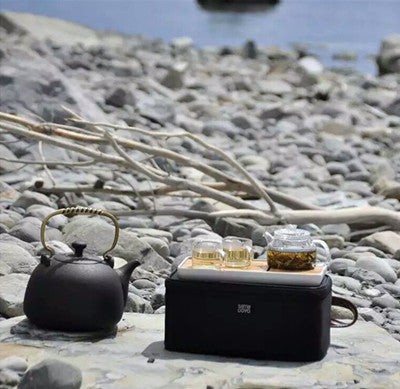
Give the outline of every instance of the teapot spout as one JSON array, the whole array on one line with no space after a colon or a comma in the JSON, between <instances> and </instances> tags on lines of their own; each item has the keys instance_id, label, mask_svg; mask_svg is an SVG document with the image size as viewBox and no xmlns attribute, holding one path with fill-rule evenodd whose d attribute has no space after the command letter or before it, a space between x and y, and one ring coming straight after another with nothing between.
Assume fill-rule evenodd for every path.
<instances>
[{"instance_id":1,"label":"teapot spout","mask_svg":"<svg viewBox=\"0 0 400 389\"><path fill-rule=\"evenodd\" d=\"M135 268L139 266L141 263L137 261L131 261L116 270L117 274L119 275L123 292L124 304L126 304L128 291L130 277Z\"/></svg>"}]
</instances>

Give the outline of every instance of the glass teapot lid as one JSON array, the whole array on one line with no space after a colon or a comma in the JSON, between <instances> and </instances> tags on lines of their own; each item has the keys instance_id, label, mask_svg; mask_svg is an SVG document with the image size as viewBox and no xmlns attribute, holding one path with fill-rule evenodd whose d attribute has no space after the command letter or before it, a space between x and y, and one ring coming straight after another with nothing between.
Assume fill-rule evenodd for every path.
<instances>
[{"instance_id":1,"label":"glass teapot lid","mask_svg":"<svg viewBox=\"0 0 400 389\"><path fill-rule=\"evenodd\" d=\"M296 225L288 225L288 226L282 229L277 230L274 232L274 236L276 239L295 240L299 240L306 239L310 237L310 232L306 230L300 229L298 229Z\"/></svg>"}]
</instances>

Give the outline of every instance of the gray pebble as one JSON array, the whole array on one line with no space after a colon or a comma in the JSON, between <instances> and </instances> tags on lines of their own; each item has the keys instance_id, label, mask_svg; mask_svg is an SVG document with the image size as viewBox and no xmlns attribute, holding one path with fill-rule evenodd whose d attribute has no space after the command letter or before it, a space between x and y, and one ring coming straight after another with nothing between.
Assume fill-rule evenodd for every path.
<instances>
[{"instance_id":1,"label":"gray pebble","mask_svg":"<svg viewBox=\"0 0 400 389\"><path fill-rule=\"evenodd\" d=\"M156 251L161 257L166 258L170 255L170 251L169 246L164 240L157 238L149 236L141 237L141 241L146 243Z\"/></svg>"},{"instance_id":2,"label":"gray pebble","mask_svg":"<svg viewBox=\"0 0 400 389\"><path fill-rule=\"evenodd\" d=\"M151 281L150 281L146 279L137 279L132 282L132 285L138 289L155 289L157 285Z\"/></svg>"},{"instance_id":3,"label":"gray pebble","mask_svg":"<svg viewBox=\"0 0 400 389\"><path fill-rule=\"evenodd\" d=\"M26 274L9 274L1 276L0 289L0 314L1 314L7 317L11 317L18 316L23 314L23 301L26 287L30 276Z\"/></svg>"},{"instance_id":4,"label":"gray pebble","mask_svg":"<svg viewBox=\"0 0 400 389\"><path fill-rule=\"evenodd\" d=\"M82 375L80 370L70 364L54 359L46 359L29 369L23 377L18 386L18 389L46 389L44 388L53 389L80 389L82 382Z\"/></svg>"},{"instance_id":5,"label":"gray pebble","mask_svg":"<svg viewBox=\"0 0 400 389\"><path fill-rule=\"evenodd\" d=\"M0 370L5 369L6 369L20 373L21 373L25 372L28 367L26 360L20 357L16 356L10 356L0 360Z\"/></svg>"},{"instance_id":6,"label":"gray pebble","mask_svg":"<svg viewBox=\"0 0 400 389\"><path fill-rule=\"evenodd\" d=\"M23 248L11 243L6 243L0 242L0 276L5 274L14 273L20 273L31 274L34 268L37 266L38 262L30 253Z\"/></svg>"},{"instance_id":7,"label":"gray pebble","mask_svg":"<svg viewBox=\"0 0 400 389\"><path fill-rule=\"evenodd\" d=\"M345 258L334 258L329 264L329 270L333 273L341 275L344 275L346 271L349 266L353 266L356 264L353 260Z\"/></svg>"},{"instance_id":8,"label":"gray pebble","mask_svg":"<svg viewBox=\"0 0 400 389\"><path fill-rule=\"evenodd\" d=\"M375 310L371 308L359 308L358 310L363 319L367 321L371 321L380 326L385 322L385 320L384 316Z\"/></svg>"},{"instance_id":9,"label":"gray pebble","mask_svg":"<svg viewBox=\"0 0 400 389\"><path fill-rule=\"evenodd\" d=\"M42 221L34 217L26 217L13 227L9 230L9 234L22 240L26 242L35 242L40 241L40 230L42 223ZM48 227L46 230L46 239L53 240L61 240L62 235L60 231L54 228Z\"/></svg>"},{"instance_id":10,"label":"gray pebble","mask_svg":"<svg viewBox=\"0 0 400 389\"><path fill-rule=\"evenodd\" d=\"M397 280L397 276L393 269L382 259L372 256L365 256L365 257L358 259L356 263L356 266L363 269L375 272L382 276L385 280L393 283Z\"/></svg>"},{"instance_id":11,"label":"gray pebble","mask_svg":"<svg viewBox=\"0 0 400 389\"><path fill-rule=\"evenodd\" d=\"M138 295L132 293L128 293L127 303L126 304L125 311L128 312L152 313L153 313L153 309L150 303L142 297Z\"/></svg>"},{"instance_id":12,"label":"gray pebble","mask_svg":"<svg viewBox=\"0 0 400 389\"><path fill-rule=\"evenodd\" d=\"M384 308L394 308L399 309L400 307L400 302L390 295L390 294L387 293L382 296L374 298L372 301L372 305L374 306L378 306Z\"/></svg>"},{"instance_id":13,"label":"gray pebble","mask_svg":"<svg viewBox=\"0 0 400 389\"><path fill-rule=\"evenodd\" d=\"M53 209L53 210L57 208L56 204L47 197L46 195L36 192L28 191L28 190L23 192L20 196L14 203L14 207L20 207L26 209L30 206L35 204L48 206L49 207Z\"/></svg>"}]
</instances>

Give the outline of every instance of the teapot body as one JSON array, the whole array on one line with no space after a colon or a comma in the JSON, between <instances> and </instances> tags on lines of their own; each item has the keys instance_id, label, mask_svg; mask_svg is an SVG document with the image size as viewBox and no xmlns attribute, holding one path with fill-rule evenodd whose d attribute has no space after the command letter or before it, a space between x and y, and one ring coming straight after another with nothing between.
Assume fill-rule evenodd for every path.
<instances>
[{"instance_id":1,"label":"teapot body","mask_svg":"<svg viewBox=\"0 0 400 389\"><path fill-rule=\"evenodd\" d=\"M110 329L116 325L122 317L127 298L130 276L134 270L140 263L133 260L117 270L113 270L114 260L108 253L116 246L119 234L119 226L115 216L106 211L82 207L72 207L54 211L44 219L41 229L41 239L43 247L51 255L42 255L40 262L31 275L25 292L24 303L24 311L27 317L36 325L41 328L65 331L94 331ZM115 228L114 240L109 250L104 253L102 258L96 255L82 253L86 246L85 242L73 242L74 253L67 255L55 253L53 249L46 244L44 235L47 221L52 217L59 214L70 216L83 213L107 216L113 221Z\"/></svg>"},{"instance_id":2,"label":"teapot body","mask_svg":"<svg viewBox=\"0 0 400 389\"><path fill-rule=\"evenodd\" d=\"M317 246L323 248L320 257L327 259L331 258L328 246L321 240L317 239L313 239L308 231L289 227L275 231L274 235L264 233L268 242L267 251L268 264L271 268L287 270L311 270L316 266L318 253Z\"/></svg>"},{"instance_id":3,"label":"teapot body","mask_svg":"<svg viewBox=\"0 0 400 389\"><path fill-rule=\"evenodd\" d=\"M125 304L124 299L124 294L120 279L116 271L104 262L93 260L80 260L75 257L67 261L58 261L52 258L49 265L40 263L32 274L27 286L24 302L24 311L27 317L36 325L41 328L65 331L93 331L111 328L116 325L122 316Z\"/></svg>"}]
</instances>

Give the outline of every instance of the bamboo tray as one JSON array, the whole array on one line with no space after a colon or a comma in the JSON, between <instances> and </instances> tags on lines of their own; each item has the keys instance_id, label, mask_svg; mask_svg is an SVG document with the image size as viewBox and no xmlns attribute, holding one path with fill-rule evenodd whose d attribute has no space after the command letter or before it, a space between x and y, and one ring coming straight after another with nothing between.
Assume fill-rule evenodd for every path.
<instances>
[{"instance_id":1,"label":"bamboo tray","mask_svg":"<svg viewBox=\"0 0 400 389\"><path fill-rule=\"evenodd\" d=\"M288 271L276 269L272 269L268 270L268 264L267 260L253 260L250 266L246 269L228 268L224 267L218 268L192 268L192 264L191 257L186 257L180 264L177 269L177 274L180 279L195 280L222 281L228 282L249 283L282 284L292 285L319 286L326 272L326 266L318 266L312 270L302 271Z\"/></svg>"}]
</instances>

